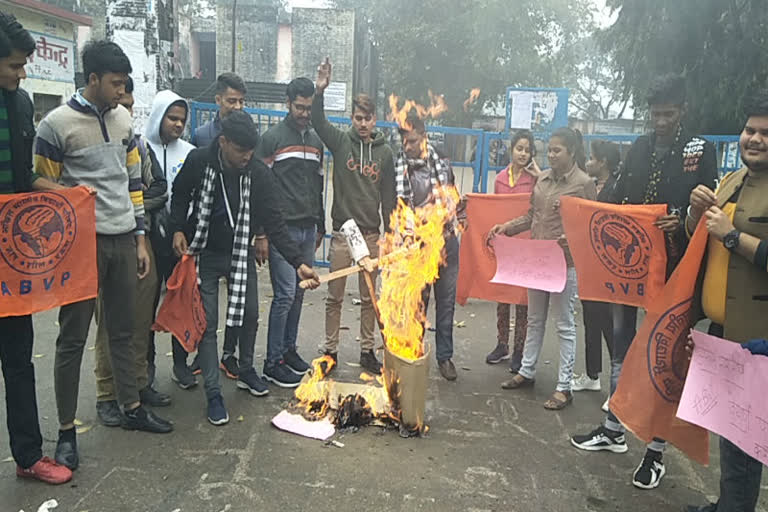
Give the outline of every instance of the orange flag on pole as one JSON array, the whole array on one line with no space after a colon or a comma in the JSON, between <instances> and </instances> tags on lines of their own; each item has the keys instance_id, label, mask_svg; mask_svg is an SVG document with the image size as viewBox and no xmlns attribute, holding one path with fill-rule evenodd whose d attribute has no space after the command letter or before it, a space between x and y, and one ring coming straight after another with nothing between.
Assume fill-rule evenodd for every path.
<instances>
[{"instance_id":1,"label":"orange flag on pole","mask_svg":"<svg viewBox=\"0 0 768 512\"><path fill-rule=\"evenodd\" d=\"M579 297L584 300L591 300L635 306L646 307L657 299L664 286L667 260L664 233L653 224L658 217L666 214L666 205L618 205L591 201L570 197L562 197L560 206L565 232L578 276Z\"/></svg>"},{"instance_id":2,"label":"orange flag on pole","mask_svg":"<svg viewBox=\"0 0 768 512\"><path fill-rule=\"evenodd\" d=\"M629 430L645 442L649 442L655 437L664 439L677 447L693 459L706 465L709 457L709 436L706 430L677 418L676 413L682 393L688 366L688 361L685 346L688 334L696 320L693 316L693 304L695 289L707 242L707 230L701 222L683 258L665 286L654 308L646 316L626 356L616 391L610 401L611 410Z\"/></svg>"},{"instance_id":3,"label":"orange flag on pole","mask_svg":"<svg viewBox=\"0 0 768 512\"><path fill-rule=\"evenodd\" d=\"M490 195L489 194L468 194L467 209L467 229L463 232L460 249L459 270L457 285L457 302L463 306L470 297L491 301L512 304L527 304L527 290L523 288L490 282L496 273L497 268L495 256L485 244L486 235L495 224L500 224L525 214L530 209L530 194ZM529 238L531 233L527 232L517 236L521 238Z\"/></svg>"},{"instance_id":4,"label":"orange flag on pole","mask_svg":"<svg viewBox=\"0 0 768 512\"><path fill-rule=\"evenodd\" d=\"M75 302L96 297L98 290L98 281L96 260L95 199L83 186L54 192L39 192L5 195L0 195L0 317L27 315Z\"/></svg>"}]
</instances>

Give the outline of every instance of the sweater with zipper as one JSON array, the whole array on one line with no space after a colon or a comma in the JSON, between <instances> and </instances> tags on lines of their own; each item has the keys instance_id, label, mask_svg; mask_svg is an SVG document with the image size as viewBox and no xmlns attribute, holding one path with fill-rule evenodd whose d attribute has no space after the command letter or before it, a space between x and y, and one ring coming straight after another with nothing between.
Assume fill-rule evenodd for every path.
<instances>
[{"instance_id":1,"label":"sweater with zipper","mask_svg":"<svg viewBox=\"0 0 768 512\"><path fill-rule=\"evenodd\" d=\"M144 235L144 214L141 161L133 131L133 121L127 109L120 105L100 111L84 97L81 89L67 103L53 110L39 124L35 146L35 170L40 175L67 186L83 185L96 190L96 233L102 235L115 235L128 233L135 230L136 234Z\"/></svg>"},{"instance_id":2,"label":"sweater with zipper","mask_svg":"<svg viewBox=\"0 0 768 512\"><path fill-rule=\"evenodd\" d=\"M323 204L323 186L324 182L323 161L323 143L312 128L300 129L289 114L283 121L272 127L263 135L257 151L258 155L271 170L284 199L284 217L287 224L305 227L316 226L318 233L325 233L325 214Z\"/></svg>"},{"instance_id":3,"label":"sweater with zipper","mask_svg":"<svg viewBox=\"0 0 768 512\"><path fill-rule=\"evenodd\" d=\"M368 233L378 232L383 219L385 231L389 228L390 215L396 204L394 161L393 153L382 132L373 132L371 141L364 142L353 127L343 131L330 124L324 114L324 99L322 94L315 94L312 106L312 124L317 133L333 155L333 202L331 214L334 231L338 231L343 223L353 218L361 230Z\"/></svg>"}]
</instances>

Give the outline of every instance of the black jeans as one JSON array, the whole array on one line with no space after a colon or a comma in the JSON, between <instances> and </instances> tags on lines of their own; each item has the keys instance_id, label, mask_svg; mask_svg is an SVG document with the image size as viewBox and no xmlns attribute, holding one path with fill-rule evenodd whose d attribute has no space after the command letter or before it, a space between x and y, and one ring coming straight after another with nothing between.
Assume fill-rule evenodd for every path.
<instances>
[{"instance_id":1,"label":"black jeans","mask_svg":"<svg viewBox=\"0 0 768 512\"><path fill-rule=\"evenodd\" d=\"M759 461L748 455L727 439L720 437L720 467L721 471L720 486L720 496L715 512L754 512L759 498L763 464Z\"/></svg>"},{"instance_id":2,"label":"black jeans","mask_svg":"<svg viewBox=\"0 0 768 512\"><path fill-rule=\"evenodd\" d=\"M426 286L422 294L426 312L429 301L430 289L434 287L436 307L436 357L439 362L453 358L453 328L459 260L459 242L455 235L446 237L445 247L446 255L444 265L439 268L439 277L434 284Z\"/></svg>"},{"instance_id":3,"label":"black jeans","mask_svg":"<svg viewBox=\"0 0 768 512\"><path fill-rule=\"evenodd\" d=\"M202 302L206 317L207 325L198 349L199 361L203 376L206 395L208 400L220 394L217 335L219 312L219 281L221 277L229 278L232 258L232 254L203 250L199 257L199 286ZM258 286L255 259L249 254L245 310L243 326L229 328L239 342L239 370L241 374L253 368L253 356L259 317Z\"/></svg>"},{"instance_id":4,"label":"black jeans","mask_svg":"<svg viewBox=\"0 0 768 512\"><path fill-rule=\"evenodd\" d=\"M34 367L32 363L33 339L32 316L25 316L0 318L0 358L5 385L7 424L12 455L17 464L25 470L42 458L42 439L40 430L36 397Z\"/></svg>"},{"instance_id":5,"label":"black jeans","mask_svg":"<svg viewBox=\"0 0 768 512\"><path fill-rule=\"evenodd\" d=\"M602 302L582 300L585 343L585 350L586 372L591 379L596 379L602 371L602 339L605 338L609 354L613 361L613 321L611 311L611 304Z\"/></svg>"}]
</instances>

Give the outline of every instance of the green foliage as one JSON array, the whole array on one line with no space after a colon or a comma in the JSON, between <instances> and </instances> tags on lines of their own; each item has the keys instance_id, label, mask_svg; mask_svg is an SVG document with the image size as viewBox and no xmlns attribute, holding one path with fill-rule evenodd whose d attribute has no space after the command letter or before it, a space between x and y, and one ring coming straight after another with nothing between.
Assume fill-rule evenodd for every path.
<instances>
[{"instance_id":1,"label":"green foliage","mask_svg":"<svg viewBox=\"0 0 768 512\"><path fill-rule=\"evenodd\" d=\"M485 103L501 102L507 86L561 87L573 73L579 57L573 50L576 43L591 32L591 0L477 0L472 2L451 0L336 0L335 4L342 8L356 8L367 17L372 38L378 48L381 60L380 80L386 92L428 103L427 89L444 95L451 110L443 119L447 123L467 125ZM467 114L461 109L471 90L476 87L482 90L481 99Z\"/></svg>"},{"instance_id":2,"label":"green foliage","mask_svg":"<svg viewBox=\"0 0 768 512\"><path fill-rule=\"evenodd\" d=\"M602 47L611 53L622 83L634 93L636 107L644 107L647 89L651 81L660 74L671 72L683 73L687 78L688 108L687 123L692 129L711 134L731 134L740 132L744 121L741 111L744 98L757 88L765 88L768 83L768 3L763 0L608 0L608 5L619 12L616 23L601 34Z\"/></svg>"}]
</instances>

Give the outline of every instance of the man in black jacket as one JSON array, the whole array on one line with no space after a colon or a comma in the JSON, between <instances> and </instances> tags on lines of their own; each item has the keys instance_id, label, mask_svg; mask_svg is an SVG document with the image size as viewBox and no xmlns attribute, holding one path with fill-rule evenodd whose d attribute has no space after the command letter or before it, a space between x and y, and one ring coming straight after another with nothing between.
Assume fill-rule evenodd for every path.
<instances>
[{"instance_id":1,"label":"man in black jacket","mask_svg":"<svg viewBox=\"0 0 768 512\"><path fill-rule=\"evenodd\" d=\"M61 484L70 480L73 474L69 469L42 455L42 437L40 431L36 399L34 367L32 363L33 327L31 315L17 316L8 316L0 309L0 358L5 385L7 420L11 451L17 466L18 477L31 478L53 484ZM20 81L27 77L24 69L28 56L35 51L35 41L31 36L13 16L0 11L0 194L24 193L34 190L55 190L65 188L40 177L32 172L32 146L35 133L33 122L33 106L27 93L19 88Z\"/></svg>"},{"instance_id":2,"label":"man in black jacket","mask_svg":"<svg viewBox=\"0 0 768 512\"><path fill-rule=\"evenodd\" d=\"M253 355L259 312L256 265L252 244L256 225L263 227L272 244L297 271L299 278L313 280L313 287L319 286L318 276L303 258L296 243L291 239L282 216L280 195L269 169L258 159L252 158L260 137L250 116L244 112L234 112L222 121L222 133L210 146L191 151L174 183L171 204L171 220L174 231L173 246L178 255L192 254L197 257L201 297L206 316L207 326L198 349L208 405L207 417L213 425L224 425L230 420L221 395L218 376L217 338L219 279L226 276L228 284L227 326L239 329L239 366L237 386L256 396L268 394L268 389L253 367Z\"/></svg>"},{"instance_id":3,"label":"man in black jacket","mask_svg":"<svg viewBox=\"0 0 768 512\"><path fill-rule=\"evenodd\" d=\"M712 144L686 130L682 123L685 109L685 81L680 75L664 75L656 80L649 91L648 100L653 133L637 138L627 154L616 185L614 196L620 204L668 204L668 214L658 219L655 225L665 232L668 261L667 278L671 274L683 255L687 244L684 222L692 190L701 184L714 189L717 173L716 151ZM615 391L624 359L636 334L637 307L612 304L613 336L613 349L611 371L611 392ZM627 450L623 426L610 410L604 423L588 434L572 436L571 443L577 448L588 451L608 451L624 454ZM652 489L658 486L666 471L662 459L666 442L656 438L648 446L645 456L633 475L633 484L640 489Z\"/></svg>"},{"instance_id":4,"label":"man in black jacket","mask_svg":"<svg viewBox=\"0 0 768 512\"><path fill-rule=\"evenodd\" d=\"M305 261L311 265L325 233L325 214L323 206L323 143L310 125L311 108L315 89L314 84L308 78L298 78L291 81L287 88L287 105L289 113L282 122L270 128L264 135L259 146L259 156L271 169L285 207L285 218L291 238L296 242ZM298 354L296 348L299 323L305 290L299 288L295 270L274 247L270 247L269 254L270 276L274 295L269 314L267 351L263 373L265 379L281 387L297 387L303 375L311 368Z\"/></svg>"}]
</instances>

